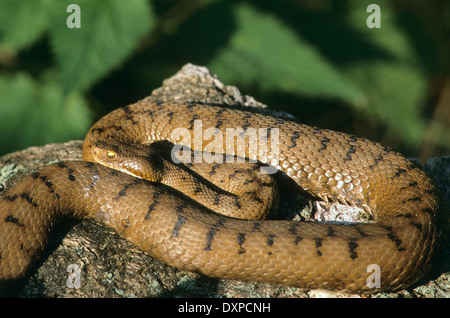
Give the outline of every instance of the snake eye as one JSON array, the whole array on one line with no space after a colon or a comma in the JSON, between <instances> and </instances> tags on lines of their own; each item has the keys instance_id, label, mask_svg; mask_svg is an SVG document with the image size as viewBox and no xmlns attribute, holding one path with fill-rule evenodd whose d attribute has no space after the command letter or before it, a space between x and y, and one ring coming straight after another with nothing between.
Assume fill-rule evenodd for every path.
<instances>
[{"instance_id":1,"label":"snake eye","mask_svg":"<svg viewBox=\"0 0 450 318\"><path fill-rule=\"evenodd\" d=\"M109 150L108 152L107 150L106 156L110 159L114 159L116 156L116 152L115 152L111 150Z\"/></svg>"}]
</instances>

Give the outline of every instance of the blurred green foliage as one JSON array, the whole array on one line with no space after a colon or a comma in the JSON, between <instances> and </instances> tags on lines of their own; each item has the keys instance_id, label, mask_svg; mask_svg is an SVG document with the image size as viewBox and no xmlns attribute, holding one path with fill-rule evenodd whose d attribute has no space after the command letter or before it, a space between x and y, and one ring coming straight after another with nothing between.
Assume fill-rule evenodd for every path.
<instances>
[{"instance_id":1,"label":"blurred green foliage","mask_svg":"<svg viewBox=\"0 0 450 318\"><path fill-rule=\"evenodd\" d=\"M238 86L241 91L274 108L283 109L296 115L301 121L323 127L347 131L381 141L412 156L426 157L450 153L450 117L450 113L445 111L450 105L442 96L450 89L449 58L450 5L440 1L423 4L419 1L331 0L305 1L145 0L0 0L0 155L29 146L82 138L94 120L112 109L135 101L148 95L166 78L172 75L188 62L209 67L225 84ZM381 7L381 28L368 28L366 21L370 15L366 7L373 3ZM73 12L66 9L72 3L80 5L81 28L68 28L66 22Z\"/></svg>"}]
</instances>

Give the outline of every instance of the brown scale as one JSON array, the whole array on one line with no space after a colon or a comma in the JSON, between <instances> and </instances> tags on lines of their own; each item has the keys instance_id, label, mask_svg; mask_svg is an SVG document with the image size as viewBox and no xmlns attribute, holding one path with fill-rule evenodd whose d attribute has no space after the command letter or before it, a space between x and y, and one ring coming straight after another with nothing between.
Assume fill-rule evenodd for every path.
<instances>
[{"instance_id":1,"label":"brown scale","mask_svg":"<svg viewBox=\"0 0 450 318\"><path fill-rule=\"evenodd\" d=\"M148 253L178 268L199 272L212 277L261 281L310 288L320 288L354 292L373 292L405 288L427 273L445 241L448 221L448 210L437 190L425 173L399 154L383 146L365 139L337 132L315 128L258 114L231 109L192 104L182 105L142 101L114 111L95 124L86 137L83 152L84 162L70 162L51 165L28 177L7 191L0 199L0 280L24 276L29 266L39 255L46 243L49 230L60 215L93 218L103 222ZM94 151L100 151L109 165L142 177L130 160L124 169L123 162L133 158L133 150L147 152L143 146L156 141L177 144L173 133L178 128L186 128L192 140L184 145L195 150L195 120L202 120L203 130L216 127L226 137L226 128L279 128L279 161L275 162L275 155L269 151L249 152L249 141L245 145L245 155L262 163L276 163L278 168L314 197L331 202L339 202L364 208L372 213L377 222L366 224L341 224L264 220L245 220L219 215L178 193L165 185L159 185L95 163ZM153 165L152 175L161 181L168 180L181 190L190 176L175 177L172 168L162 156L153 160L139 159L140 165ZM249 188L247 196L231 195L233 206L243 206L248 199L253 204L266 197ZM367 283L373 263L381 269L381 288L370 289ZM186 196L199 197L207 189L194 180ZM254 176L242 178L239 187L252 186ZM220 166L214 164L204 168L212 178ZM222 204L228 199L213 197L212 206ZM233 145L224 149L229 156L239 149ZM123 164L115 167L111 162L117 155ZM257 188L268 188L264 179ZM233 182L233 172L228 179Z\"/></svg>"}]
</instances>

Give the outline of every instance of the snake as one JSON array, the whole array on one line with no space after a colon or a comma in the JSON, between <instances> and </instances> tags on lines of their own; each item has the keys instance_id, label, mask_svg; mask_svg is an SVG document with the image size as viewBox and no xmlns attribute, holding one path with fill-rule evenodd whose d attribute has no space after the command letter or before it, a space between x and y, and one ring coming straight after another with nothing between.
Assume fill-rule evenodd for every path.
<instances>
[{"instance_id":1,"label":"snake","mask_svg":"<svg viewBox=\"0 0 450 318\"><path fill-rule=\"evenodd\" d=\"M27 275L46 246L52 228L62 217L89 218L102 222L148 254L174 267L216 278L261 282L312 289L323 289L355 293L369 293L405 289L428 275L444 247L447 236L449 210L441 193L422 169L399 153L383 145L358 136L315 127L237 107L191 103L174 103L142 100L115 110L101 118L88 132L84 141L82 161L68 161L51 164L26 177L6 191L0 198L0 281L10 281ZM273 174L272 168L292 180L307 194L319 201L336 202L370 211L374 222L299 222L291 220L266 219L257 215L255 220L221 214L213 209L224 204L224 210L242 210L245 202L250 201L250 210L273 209L272 203L256 204L277 191L266 177ZM152 148L179 149L178 154L208 153L222 159L226 156L236 158L247 158L246 166L219 178L217 184L233 181L233 176L247 170L265 177L245 176L236 188L258 185L244 192L227 194L228 200L219 195L234 189L212 192L213 200L207 205L195 200L216 187L205 178L184 186L190 177L178 176L171 165L187 167L193 165L189 160L175 162L176 157L154 154ZM218 168L229 163L213 162L206 169L208 175L213 176ZM226 143L231 132L235 136L234 143ZM258 136L257 142L251 132Z\"/></svg>"}]
</instances>

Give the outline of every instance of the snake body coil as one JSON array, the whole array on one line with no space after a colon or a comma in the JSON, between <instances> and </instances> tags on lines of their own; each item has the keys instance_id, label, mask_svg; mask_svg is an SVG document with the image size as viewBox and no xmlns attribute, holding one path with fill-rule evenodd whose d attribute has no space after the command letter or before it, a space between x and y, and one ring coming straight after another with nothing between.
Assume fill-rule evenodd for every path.
<instances>
[{"instance_id":1,"label":"snake body coil","mask_svg":"<svg viewBox=\"0 0 450 318\"><path fill-rule=\"evenodd\" d=\"M423 171L399 154L379 144L354 136L304 125L245 111L204 105L159 103L142 101L113 111L94 125L86 137L83 152L84 162L65 162L48 166L26 178L7 191L0 199L0 281L22 276L44 248L51 227L61 215L94 218L101 221L151 255L181 269L200 272L211 277L251 280L311 288L320 288L356 292L370 292L405 288L419 279L428 271L446 239L448 212L444 202L433 184ZM149 144L156 141L181 142L173 137L177 128L186 129L194 141L195 119L226 136L226 128L278 128L279 136L277 168L289 176L308 193L323 200L354 205L371 211L377 222L366 224L342 224L264 220L241 220L220 215L178 195L166 187L143 180L93 162L93 146L97 143ZM246 155L264 163L273 163L274 154L263 148L254 153L247 152L251 145L246 141ZM367 281L375 264L380 270L380 285L373 289ZM234 155L235 147L223 147L226 153ZM189 142L188 147L196 148Z\"/></svg>"}]
</instances>

